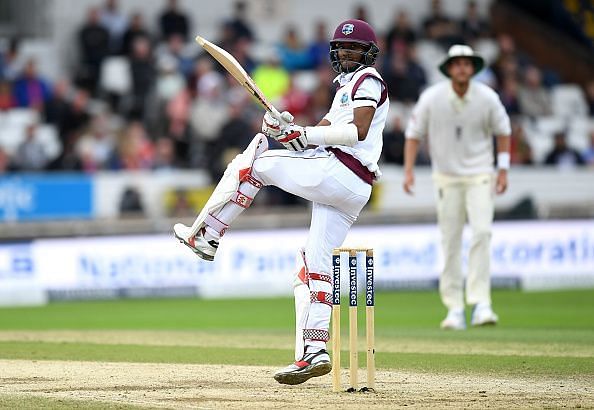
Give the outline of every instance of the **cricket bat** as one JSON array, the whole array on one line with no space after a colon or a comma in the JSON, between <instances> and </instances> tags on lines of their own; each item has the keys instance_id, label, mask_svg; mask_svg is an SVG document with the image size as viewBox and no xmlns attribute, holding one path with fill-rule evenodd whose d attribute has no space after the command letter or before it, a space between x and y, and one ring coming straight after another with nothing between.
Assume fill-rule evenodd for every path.
<instances>
[{"instance_id":1,"label":"cricket bat","mask_svg":"<svg viewBox=\"0 0 594 410\"><path fill-rule=\"evenodd\" d=\"M201 46L227 70L250 94L254 96L257 102L266 110L271 113L273 117L283 124L287 123L282 119L278 110L267 100L265 96L253 80L235 58L225 50L200 36L196 36L195 41Z\"/></svg>"}]
</instances>

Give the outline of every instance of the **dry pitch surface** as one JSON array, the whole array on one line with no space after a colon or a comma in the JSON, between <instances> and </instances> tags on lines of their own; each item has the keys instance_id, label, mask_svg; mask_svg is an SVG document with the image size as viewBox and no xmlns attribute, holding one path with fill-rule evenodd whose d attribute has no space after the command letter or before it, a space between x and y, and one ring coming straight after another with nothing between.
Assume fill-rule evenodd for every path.
<instances>
[{"instance_id":1,"label":"dry pitch surface","mask_svg":"<svg viewBox=\"0 0 594 410\"><path fill-rule=\"evenodd\" d=\"M57 399L81 400L81 407L90 402L156 408L348 408L353 409L406 407L469 408L540 408L547 407L594 408L594 379L590 376L575 376L559 379L541 377L444 374L404 371L396 369L377 371L376 393L332 393L330 376L313 379L299 386L282 386L272 379L273 367L213 365L52 361L0 360L0 397L23 398L33 396ZM76 338L75 332L31 332L3 333L0 339L21 340L33 338L51 341L85 339L112 339L113 334L106 335L96 332L80 332ZM363 382L366 374L361 369L359 377ZM347 371L343 369L343 381L347 381Z\"/></svg>"}]
</instances>

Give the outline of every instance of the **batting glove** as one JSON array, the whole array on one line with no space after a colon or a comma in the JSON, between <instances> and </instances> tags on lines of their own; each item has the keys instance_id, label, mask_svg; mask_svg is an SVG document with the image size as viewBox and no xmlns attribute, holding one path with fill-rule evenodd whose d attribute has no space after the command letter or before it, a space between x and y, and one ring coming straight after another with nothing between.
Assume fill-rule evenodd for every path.
<instances>
[{"instance_id":1,"label":"batting glove","mask_svg":"<svg viewBox=\"0 0 594 410\"><path fill-rule=\"evenodd\" d=\"M306 149L308 145L308 142L305 130L305 127L299 126L294 124L290 124L290 125L283 129L283 134L274 138L279 142L287 149L291 151L302 151Z\"/></svg>"},{"instance_id":2,"label":"batting glove","mask_svg":"<svg viewBox=\"0 0 594 410\"><path fill-rule=\"evenodd\" d=\"M262 126L262 131L265 135L276 139L283 134L283 129L287 126L293 121L294 117L288 111L284 111L281 115L281 120L274 117L271 113L267 111L263 117Z\"/></svg>"}]
</instances>

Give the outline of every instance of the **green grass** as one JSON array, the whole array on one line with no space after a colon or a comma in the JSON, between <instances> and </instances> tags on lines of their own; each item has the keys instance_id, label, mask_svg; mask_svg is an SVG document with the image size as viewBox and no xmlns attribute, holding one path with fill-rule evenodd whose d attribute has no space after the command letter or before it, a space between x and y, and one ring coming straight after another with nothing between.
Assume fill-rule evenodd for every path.
<instances>
[{"instance_id":1,"label":"green grass","mask_svg":"<svg viewBox=\"0 0 594 410\"><path fill-rule=\"evenodd\" d=\"M0 342L0 358L9 359L48 360L72 360L149 363L225 364L234 365L262 365L285 366L291 352L280 349L226 348L181 346L109 345L86 343L4 342ZM589 374L594 376L594 362L592 358L502 355L450 354L426 353L405 353L379 352L376 356L376 368L403 369L446 373L451 372L492 373L512 375L529 375L542 376L546 375L563 376L575 374ZM346 368L348 357L347 352L343 351L341 358L342 364ZM359 354L360 368L365 366L365 355Z\"/></svg>"},{"instance_id":2,"label":"green grass","mask_svg":"<svg viewBox=\"0 0 594 410\"><path fill-rule=\"evenodd\" d=\"M186 299L156 299L70 302L55 302L43 307L21 308L0 308L0 330L89 329L137 329L188 330L237 329L289 330L293 328L293 300L288 298L274 299L243 299L221 300ZM543 331L556 330L585 330L594 331L594 290L528 293L516 291L494 291L493 296L494 306L501 319L498 329L510 329ZM435 292L391 292L376 294L376 326L379 331L396 332L434 329L446 312ZM459 337L467 337L468 333Z\"/></svg>"},{"instance_id":3,"label":"green grass","mask_svg":"<svg viewBox=\"0 0 594 410\"><path fill-rule=\"evenodd\" d=\"M433 346L457 342L492 348L498 342L520 346L531 354L481 353L426 353L399 351L377 352L377 367L444 372L469 372L563 376L574 374L594 375L594 290L527 293L516 291L495 291L493 295L494 305L501 319L498 327L473 329L462 332L443 332L437 327L445 312L435 292L408 292L380 293L376 295L376 340L389 344L426 343ZM240 339L244 334L287 334L290 339L293 329L293 299L230 300L166 299L71 302L52 303L44 307L0 309L0 332L12 330L178 330L210 331L221 333L227 337ZM268 365L284 365L292 356L290 349L277 349L185 346L153 346L138 344L53 343L33 341L0 341L0 358L9 359L95 360L100 361ZM543 345L567 346L565 357L549 356ZM364 315L360 312L360 333L364 328ZM343 315L343 332L347 327L346 311ZM582 354L571 355L571 349L579 348ZM343 351L343 359L346 366L347 354ZM363 364L364 354L359 356Z\"/></svg>"},{"instance_id":4,"label":"green grass","mask_svg":"<svg viewBox=\"0 0 594 410\"><path fill-rule=\"evenodd\" d=\"M45 397L25 396L8 396L0 395L0 409L50 409L54 410L69 409L100 410L119 410L146 409L146 407L141 407L124 404L83 400L61 399Z\"/></svg>"}]
</instances>

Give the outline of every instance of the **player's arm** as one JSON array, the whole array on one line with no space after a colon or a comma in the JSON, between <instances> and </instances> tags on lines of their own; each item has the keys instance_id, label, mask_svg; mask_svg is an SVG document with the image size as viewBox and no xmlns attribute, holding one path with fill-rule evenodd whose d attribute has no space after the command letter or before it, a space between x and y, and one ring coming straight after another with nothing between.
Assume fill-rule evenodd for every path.
<instances>
[{"instance_id":1,"label":"player's arm","mask_svg":"<svg viewBox=\"0 0 594 410\"><path fill-rule=\"evenodd\" d=\"M508 180L507 176L510 163L510 153L511 139L510 135L496 135L497 161L497 167L498 169L495 189L497 194L503 194L507 189L508 184Z\"/></svg>"},{"instance_id":2,"label":"player's arm","mask_svg":"<svg viewBox=\"0 0 594 410\"><path fill-rule=\"evenodd\" d=\"M507 190L508 184L508 180L507 176L510 165L511 127L510 120L498 96L494 96L493 101L493 107L491 110L491 115L492 127L496 136L497 164L498 169L497 173L495 189L497 194L502 194Z\"/></svg>"},{"instance_id":3,"label":"player's arm","mask_svg":"<svg viewBox=\"0 0 594 410\"><path fill-rule=\"evenodd\" d=\"M415 181L414 172L414 167L416 160L418 152L419 140L412 138L408 138L405 140L404 153L404 171L405 175L404 177L403 188L406 193L410 194L414 194L414 185Z\"/></svg>"},{"instance_id":4,"label":"player's arm","mask_svg":"<svg viewBox=\"0 0 594 410\"><path fill-rule=\"evenodd\" d=\"M355 125L357 132L357 140L361 141L365 140L372 122L375 112L375 108L370 106L363 107L358 107L354 109L354 117L351 123ZM323 126L331 126L331 122L324 118L316 125L316 127Z\"/></svg>"},{"instance_id":5,"label":"player's arm","mask_svg":"<svg viewBox=\"0 0 594 410\"><path fill-rule=\"evenodd\" d=\"M428 115L427 98L423 94L417 103L409 120L405 133L404 162L404 174L403 188L405 192L412 195L414 192L414 186L415 182L414 169L418 152L419 140L427 135L428 125Z\"/></svg>"},{"instance_id":6,"label":"player's arm","mask_svg":"<svg viewBox=\"0 0 594 410\"><path fill-rule=\"evenodd\" d=\"M285 130L285 135L276 139L289 149L296 145L303 150L309 145L334 145L351 147L355 145L360 141L365 140L371 124L377 106L382 97L383 84L379 79L372 77L367 77L359 86L354 93L353 100L353 118L352 122L345 124L333 124L326 118L319 122L317 126L304 127L294 124L289 125Z\"/></svg>"}]
</instances>

